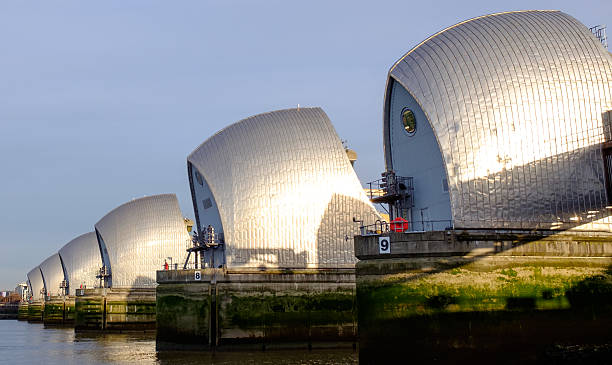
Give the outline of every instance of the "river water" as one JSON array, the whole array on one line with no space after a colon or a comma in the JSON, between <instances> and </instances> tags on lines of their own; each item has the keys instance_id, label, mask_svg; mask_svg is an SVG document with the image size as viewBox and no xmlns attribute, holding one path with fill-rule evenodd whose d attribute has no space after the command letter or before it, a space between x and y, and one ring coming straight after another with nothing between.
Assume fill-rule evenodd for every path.
<instances>
[{"instance_id":1,"label":"river water","mask_svg":"<svg viewBox=\"0 0 612 365\"><path fill-rule=\"evenodd\" d=\"M349 349L301 351L302 350L255 352L218 352L214 354L206 352L155 352L155 334L86 334L76 333L70 328L44 328L42 324L35 324L13 320L0 320L0 363L13 364L43 364L47 365L66 364L159 364L167 365L182 364L265 364L273 365L288 364L358 364L358 353Z\"/></svg>"}]
</instances>

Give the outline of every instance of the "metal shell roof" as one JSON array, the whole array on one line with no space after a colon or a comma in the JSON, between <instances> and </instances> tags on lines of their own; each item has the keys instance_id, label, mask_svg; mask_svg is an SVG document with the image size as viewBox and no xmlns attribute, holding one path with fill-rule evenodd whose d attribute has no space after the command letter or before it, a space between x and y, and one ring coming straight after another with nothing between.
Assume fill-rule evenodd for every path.
<instances>
[{"instance_id":1,"label":"metal shell roof","mask_svg":"<svg viewBox=\"0 0 612 365\"><path fill-rule=\"evenodd\" d=\"M51 296L58 296L63 294L60 288L61 283L65 278L64 272L61 261L59 255L55 253L41 263L39 266L42 273L44 283L47 294Z\"/></svg>"},{"instance_id":2,"label":"metal shell roof","mask_svg":"<svg viewBox=\"0 0 612 365\"><path fill-rule=\"evenodd\" d=\"M96 277L98 270L102 265L102 260L95 232L89 232L75 238L62 247L59 251L59 255L66 271L69 288L69 295L75 295L75 290L83 287L88 288L92 288L96 287L99 281Z\"/></svg>"},{"instance_id":3,"label":"metal shell roof","mask_svg":"<svg viewBox=\"0 0 612 365\"><path fill-rule=\"evenodd\" d=\"M204 142L188 156L188 163L195 167L207 183L219 208L226 244L226 261L228 266L313 267L335 267L352 266L356 260L353 251L353 235L358 232L358 226L352 221L353 217L372 223L378 216L366 197L329 118L321 108L298 108L271 112L249 117L225 128Z\"/></svg>"},{"instance_id":4,"label":"metal shell roof","mask_svg":"<svg viewBox=\"0 0 612 365\"><path fill-rule=\"evenodd\" d=\"M606 207L606 200L600 144L606 140L601 114L612 109L612 57L587 28L569 15L556 11L524 11L489 15L469 20L450 27L430 37L412 49L393 66L389 73L386 111L392 83L398 82L414 97L427 116L436 136L443 157L449 184L452 213L456 226L534 225L538 222L553 222ZM392 169L394 156L389 134L389 114L385 111L384 130L386 164Z\"/></svg>"},{"instance_id":5,"label":"metal shell roof","mask_svg":"<svg viewBox=\"0 0 612 365\"><path fill-rule=\"evenodd\" d=\"M118 207L107 214L95 224L95 228L102 238L108 252L112 279L112 287L130 288L145 287L155 287L156 270L162 270L166 257L172 257L174 262L179 263L185 261L187 244L190 240L176 196L172 194L161 194L133 200Z\"/></svg>"},{"instance_id":6,"label":"metal shell roof","mask_svg":"<svg viewBox=\"0 0 612 365\"><path fill-rule=\"evenodd\" d=\"M44 289L44 284L41 272L38 266L28 272L27 276L30 287L30 291L29 295L31 296L33 300L41 300L44 298L41 294L41 290Z\"/></svg>"}]
</instances>

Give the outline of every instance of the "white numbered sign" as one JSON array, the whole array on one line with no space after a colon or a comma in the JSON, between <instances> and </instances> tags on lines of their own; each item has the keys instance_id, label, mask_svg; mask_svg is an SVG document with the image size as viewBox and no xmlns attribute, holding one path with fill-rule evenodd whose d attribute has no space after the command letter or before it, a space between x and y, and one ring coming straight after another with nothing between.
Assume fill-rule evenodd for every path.
<instances>
[{"instance_id":1,"label":"white numbered sign","mask_svg":"<svg viewBox=\"0 0 612 365\"><path fill-rule=\"evenodd\" d=\"M389 254L391 253L390 248L390 241L389 237L379 237L379 253L382 254Z\"/></svg>"},{"instance_id":2,"label":"white numbered sign","mask_svg":"<svg viewBox=\"0 0 612 365\"><path fill-rule=\"evenodd\" d=\"M194 275L194 279L197 281L201 281L201 272L199 271L195 271Z\"/></svg>"}]
</instances>

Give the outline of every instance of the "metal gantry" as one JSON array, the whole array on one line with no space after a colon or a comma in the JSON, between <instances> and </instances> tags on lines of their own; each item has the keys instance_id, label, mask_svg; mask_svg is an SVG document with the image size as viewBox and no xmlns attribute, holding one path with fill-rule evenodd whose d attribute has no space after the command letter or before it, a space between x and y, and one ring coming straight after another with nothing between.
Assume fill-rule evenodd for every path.
<instances>
[{"instance_id":1,"label":"metal gantry","mask_svg":"<svg viewBox=\"0 0 612 365\"><path fill-rule=\"evenodd\" d=\"M194 231L192 239L192 246L187 249L188 254L184 264L183 269L187 269L191 253L195 254L194 261L196 270L199 262L202 267L216 267L215 258L214 251L218 249L223 249L224 245L224 241L222 235L216 234L213 226L209 225L201 232ZM211 254L205 256L205 252L211 252Z\"/></svg>"},{"instance_id":2,"label":"metal gantry","mask_svg":"<svg viewBox=\"0 0 612 365\"><path fill-rule=\"evenodd\" d=\"M606 31L606 25L597 25L595 26L589 28L589 29L593 34L602 44L607 50L608 46Z\"/></svg>"},{"instance_id":3,"label":"metal gantry","mask_svg":"<svg viewBox=\"0 0 612 365\"><path fill-rule=\"evenodd\" d=\"M377 204L388 204L389 219L392 220L396 217L402 217L409 220L410 215L410 210L413 206L413 197L414 189L412 177L397 176L393 170L388 170L380 174L382 178L368 183L368 193L370 201Z\"/></svg>"}]
</instances>

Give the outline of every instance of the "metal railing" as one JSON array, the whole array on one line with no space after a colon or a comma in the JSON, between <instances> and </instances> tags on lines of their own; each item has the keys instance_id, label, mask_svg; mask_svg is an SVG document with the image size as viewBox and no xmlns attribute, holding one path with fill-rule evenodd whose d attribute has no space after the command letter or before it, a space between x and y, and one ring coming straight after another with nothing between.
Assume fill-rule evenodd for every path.
<instances>
[{"instance_id":1,"label":"metal railing","mask_svg":"<svg viewBox=\"0 0 612 365\"><path fill-rule=\"evenodd\" d=\"M423 231L446 230L453 229L452 225L452 221L448 220L431 220L429 221L410 222L408 228L403 232L419 232ZM378 220L373 224L365 225L360 225L360 235L372 235L384 233L392 231L391 227L392 223L384 221Z\"/></svg>"},{"instance_id":2,"label":"metal railing","mask_svg":"<svg viewBox=\"0 0 612 365\"><path fill-rule=\"evenodd\" d=\"M178 267L177 270L189 270L198 269L202 269L201 265L198 265L197 269L196 266L194 262L188 262L187 265L181 266Z\"/></svg>"},{"instance_id":3,"label":"metal railing","mask_svg":"<svg viewBox=\"0 0 612 365\"><path fill-rule=\"evenodd\" d=\"M606 26L604 25L596 25L598 26L590 27L589 29L592 33L602 44L607 50L608 46L606 31Z\"/></svg>"},{"instance_id":4,"label":"metal railing","mask_svg":"<svg viewBox=\"0 0 612 365\"><path fill-rule=\"evenodd\" d=\"M467 221L437 220L418 220L409 223L409 228L403 232L406 233L432 231L461 230L482 231L493 230L501 232L515 233L528 231L533 232L560 232L570 230L584 232L607 232L612 233L612 221L606 222L580 220L550 221L536 221L532 220L516 221L504 221L482 220ZM354 221L360 224L360 233L362 236L382 234L392 230L389 222L377 220L374 224L364 225L362 221Z\"/></svg>"},{"instance_id":5,"label":"metal railing","mask_svg":"<svg viewBox=\"0 0 612 365\"><path fill-rule=\"evenodd\" d=\"M383 220L378 220L373 224L367 225L363 225L363 221L357 221L361 223L360 228L360 235L364 236L371 235L375 235L384 233L389 232L390 228L389 223Z\"/></svg>"},{"instance_id":6,"label":"metal railing","mask_svg":"<svg viewBox=\"0 0 612 365\"><path fill-rule=\"evenodd\" d=\"M373 181L367 183L368 187L365 189L369 199L374 200L391 195L395 195L404 192L410 194L414 190L413 185L413 177L393 176L394 177L383 178Z\"/></svg>"}]
</instances>

